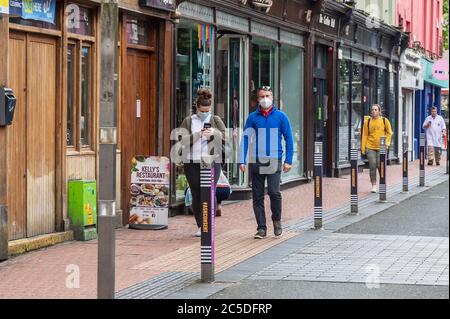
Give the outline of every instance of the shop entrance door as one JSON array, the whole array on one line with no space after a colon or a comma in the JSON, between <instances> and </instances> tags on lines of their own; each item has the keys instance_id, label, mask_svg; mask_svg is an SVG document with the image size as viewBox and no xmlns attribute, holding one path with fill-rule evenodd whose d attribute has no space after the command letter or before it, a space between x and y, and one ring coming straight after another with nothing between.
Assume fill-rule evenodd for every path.
<instances>
[{"instance_id":1,"label":"shop entrance door","mask_svg":"<svg viewBox=\"0 0 450 319\"><path fill-rule=\"evenodd\" d=\"M121 148L122 152L121 167L121 194L124 224L128 224L130 196L131 161L133 157L137 155L145 155L143 156L157 155L157 114L155 104L155 92L156 86L155 73L155 53L144 50L127 49L126 54L126 58L123 62L122 73L122 97L121 120Z\"/></svg>"},{"instance_id":2,"label":"shop entrance door","mask_svg":"<svg viewBox=\"0 0 450 319\"><path fill-rule=\"evenodd\" d=\"M7 197L9 216L9 240L12 240L55 232L56 174L56 40L51 37L22 33L10 32L10 84L17 98L17 104L13 123L8 129L8 192Z\"/></svg>"},{"instance_id":3,"label":"shop entrance door","mask_svg":"<svg viewBox=\"0 0 450 319\"><path fill-rule=\"evenodd\" d=\"M234 148L230 159L231 163L226 163L224 171L232 186L239 187L246 187L248 183L247 172L244 174L241 173L237 164L239 159L238 154L241 135L238 133L243 129L248 112L248 90L247 86L248 52L248 38L243 36L224 34L219 35L218 45L217 78L218 87L217 92L217 100L215 114L221 117L225 122L226 127L230 129L228 136L228 144Z\"/></svg>"}]
</instances>

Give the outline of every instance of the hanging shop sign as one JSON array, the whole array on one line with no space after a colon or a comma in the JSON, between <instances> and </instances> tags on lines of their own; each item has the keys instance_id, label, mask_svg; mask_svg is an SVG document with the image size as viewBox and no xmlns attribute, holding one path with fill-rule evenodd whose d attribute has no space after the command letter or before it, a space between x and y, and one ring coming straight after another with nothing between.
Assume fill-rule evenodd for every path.
<instances>
[{"instance_id":1,"label":"hanging shop sign","mask_svg":"<svg viewBox=\"0 0 450 319\"><path fill-rule=\"evenodd\" d=\"M443 81L448 81L449 79L449 60L447 59L441 59L436 61L433 65L432 70L433 77L438 80Z\"/></svg>"},{"instance_id":2,"label":"hanging shop sign","mask_svg":"<svg viewBox=\"0 0 450 319\"><path fill-rule=\"evenodd\" d=\"M131 181L130 194L131 192L129 227L136 229L165 229L168 225L168 216L170 189L170 162L168 158L155 156L148 157L142 156L136 156L132 159L131 174Z\"/></svg>"},{"instance_id":3,"label":"hanging shop sign","mask_svg":"<svg viewBox=\"0 0 450 319\"><path fill-rule=\"evenodd\" d=\"M161 9L162 10L174 12L176 9L176 1L174 0L139 0L139 3L141 7L145 7Z\"/></svg>"}]
</instances>

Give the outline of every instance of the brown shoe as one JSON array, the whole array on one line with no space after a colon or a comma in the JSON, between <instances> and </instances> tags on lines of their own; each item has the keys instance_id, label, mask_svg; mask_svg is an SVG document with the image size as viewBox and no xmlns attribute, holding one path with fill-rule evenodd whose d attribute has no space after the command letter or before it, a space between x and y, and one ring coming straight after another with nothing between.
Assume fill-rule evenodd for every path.
<instances>
[{"instance_id":1,"label":"brown shoe","mask_svg":"<svg viewBox=\"0 0 450 319\"><path fill-rule=\"evenodd\" d=\"M433 161L428 161L428 166L432 166L433 165Z\"/></svg>"},{"instance_id":2,"label":"brown shoe","mask_svg":"<svg viewBox=\"0 0 450 319\"><path fill-rule=\"evenodd\" d=\"M221 205L218 205L218 208L216 209L215 216L218 217L222 216L221 211L221 207L222 209Z\"/></svg>"}]
</instances>

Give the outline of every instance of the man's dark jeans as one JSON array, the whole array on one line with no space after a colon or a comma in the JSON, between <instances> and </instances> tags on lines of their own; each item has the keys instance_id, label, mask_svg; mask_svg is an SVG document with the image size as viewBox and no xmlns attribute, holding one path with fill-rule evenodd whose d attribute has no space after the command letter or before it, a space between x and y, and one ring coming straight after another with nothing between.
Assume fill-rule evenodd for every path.
<instances>
[{"instance_id":1,"label":"man's dark jeans","mask_svg":"<svg viewBox=\"0 0 450 319\"><path fill-rule=\"evenodd\" d=\"M281 167L281 161L279 161L274 171L269 174L264 174L265 165L257 163L251 165L252 190L253 200L253 207L258 227L257 230L262 229L267 230L264 203L264 193L265 181L267 177L268 190L268 194L270 198L272 215L272 221L277 221L281 220L282 202L282 198L280 189Z\"/></svg>"}]
</instances>

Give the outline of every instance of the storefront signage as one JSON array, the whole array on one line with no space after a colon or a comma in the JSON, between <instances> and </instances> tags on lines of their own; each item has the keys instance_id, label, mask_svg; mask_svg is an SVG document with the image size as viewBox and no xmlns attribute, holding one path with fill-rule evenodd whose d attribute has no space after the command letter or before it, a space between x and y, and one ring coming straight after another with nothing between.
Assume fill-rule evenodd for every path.
<instances>
[{"instance_id":1,"label":"storefront signage","mask_svg":"<svg viewBox=\"0 0 450 319\"><path fill-rule=\"evenodd\" d=\"M23 0L22 11L22 18L36 20L50 23L55 24L55 6L56 0Z\"/></svg>"},{"instance_id":2,"label":"storefront signage","mask_svg":"<svg viewBox=\"0 0 450 319\"><path fill-rule=\"evenodd\" d=\"M304 37L300 35L283 30L281 30L280 35L280 41L286 44L292 45L294 46L303 47L304 45Z\"/></svg>"},{"instance_id":3,"label":"storefront signage","mask_svg":"<svg viewBox=\"0 0 450 319\"><path fill-rule=\"evenodd\" d=\"M321 13L319 17L319 23L323 25L327 26L334 29L336 26L336 19L327 15Z\"/></svg>"},{"instance_id":4,"label":"storefront signage","mask_svg":"<svg viewBox=\"0 0 450 319\"><path fill-rule=\"evenodd\" d=\"M189 18L199 21L202 21L208 23L212 23L214 22L214 18L213 9L208 7L189 2L185 2L181 3L178 7L178 9L182 17Z\"/></svg>"},{"instance_id":5,"label":"storefront signage","mask_svg":"<svg viewBox=\"0 0 450 319\"><path fill-rule=\"evenodd\" d=\"M448 81L449 79L449 60L447 59L440 59L434 63L432 69L433 77L441 81Z\"/></svg>"},{"instance_id":6,"label":"storefront signage","mask_svg":"<svg viewBox=\"0 0 450 319\"><path fill-rule=\"evenodd\" d=\"M247 32L249 31L249 20L241 17L239 17L223 12L217 10L216 15L217 24L221 26L240 31Z\"/></svg>"},{"instance_id":7,"label":"storefront signage","mask_svg":"<svg viewBox=\"0 0 450 319\"><path fill-rule=\"evenodd\" d=\"M12 16L21 17L22 15L22 0L9 0L9 15Z\"/></svg>"},{"instance_id":8,"label":"storefront signage","mask_svg":"<svg viewBox=\"0 0 450 319\"><path fill-rule=\"evenodd\" d=\"M168 224L168 214L170 190L170 162L168 158L154 156L150 157L136 156L132 160L131 172L130 203L130 213L129 224L130 228L139 229L160 229L167 228Z\"/></svg>"},{"instance_id":9,"label":"storefront signage","mask_svg":"<svg viewBox=\"0 0 450 319\"><path fill-rule=\"evenodd\" d=\"M170 11L174 12L176 8L176 1L174 0L139 0L139 2L140 6L144 7L155 8L163 10Z\"/></svg>"},{"instance_id":10,"label":"storefront signage","mask_svg":"<svg viewBox=\"0 0 450 319\"><path fill-rule=\"evenodd\" d=\"M278 29L274 27L269 26L255 22L252 22L251 27L251 32L256 35L275 40L278 40Z\"/></svg>"},{"instance_id":11,"label":"storefront signage","mask_svg":"<svg viewBox=\"0 0 450 319\"><path fill-rule=\"evenodd\" d=\"M8 0L0 0L0 14L9 14L9 5Z\"/></svg>"}]
</instances>

